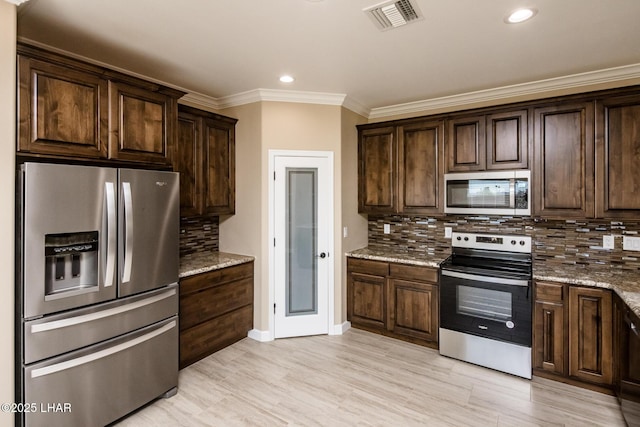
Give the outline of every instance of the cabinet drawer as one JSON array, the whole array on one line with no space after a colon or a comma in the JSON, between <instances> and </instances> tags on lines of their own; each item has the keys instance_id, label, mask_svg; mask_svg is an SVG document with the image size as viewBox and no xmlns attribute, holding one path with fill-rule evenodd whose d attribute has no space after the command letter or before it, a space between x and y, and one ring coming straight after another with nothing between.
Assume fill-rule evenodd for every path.
<instances>
[{"instance_id":1,"label":"cabinet drawer","mask_svg":"<svg viewBox=\"0 0 640 427\"><path fill-rule=\"evenodd\" d=\"M539 301L561 303L564 301L565 287L563 284L557 283L540 282L536 282L536 300Z\"/></svg>"},{"instance_id":2,"label":"cabinet drawer","mask_svg":"<svg viewBox=\"0 0 640 427\"><path fill-rule=\"evenodd\" d=\"M387 276L389 272L389 264L385 262L365 260L362 259L348 258L347 263L347 268L349 272L355 272L362 273L370 275L383 276Z\"/></svg>"},{"instance_id":3,"label":"cabinet drawer","mask_svg":"<svg viewBox=\"0 0 640 427\"><path fill-rule=\"evenodd\" d=\"M183 278L180 282L180 293L181 297L196 292L231 281L249 277L253 277L253 262L250 262L242 264Z\"/></svg>"},{"instance_id":4,"label":"cabinet drawer","mask_svg":"<svg viewBox=\"0 0 640 427\"><path fill-rule=\"evenodd\" d=\"M438 270L433 268L416 266L399 264L390 264L390 276L397 278L427 282L436 283L438 282Z\"/></svg>"},{"instance_id":5,"label":"cabinet drawer","mask_svg":"<svg viewBox=\"0 0 640 427\"><path fill-rule=\"evenodd\" d=\"M207 288L199 292L193 293L180 298L180 330L184 330L198 324L236 309L243 306L253 303L253 278L246 278L240 280L226 283L222 285Z\"/></svg>"},{"instance_id":6,"label":"cabinet drawer","mask_svg":"<svg viewBox=\"0 0 640 427\"><path fill-rule=\"evenodd\" d=\"M253 326L253 306L249 305L242 308L218 317L209 321L180 332L180 369L193 363L229 345L246 337L249 331Z\"/></svg>"}]
</instances>

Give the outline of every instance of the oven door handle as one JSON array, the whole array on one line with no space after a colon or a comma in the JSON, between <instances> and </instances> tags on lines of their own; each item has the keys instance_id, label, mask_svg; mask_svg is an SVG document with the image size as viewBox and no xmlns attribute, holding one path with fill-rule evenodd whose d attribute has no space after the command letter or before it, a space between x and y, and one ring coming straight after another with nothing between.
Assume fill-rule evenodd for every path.
<instances>
[{"instance_id":1,"label":"oven door handle","mask_svg":"<svg viewBox=\"0 0 640 427\"><path fill-rule=\"evenodd\" d=\"M444 276L477 281L514 286L529 287L529 280L524 280L504 278L485 276L476 275L472 274L446 270L442 270L441 273Z\"/></svg>"}]
</instances>

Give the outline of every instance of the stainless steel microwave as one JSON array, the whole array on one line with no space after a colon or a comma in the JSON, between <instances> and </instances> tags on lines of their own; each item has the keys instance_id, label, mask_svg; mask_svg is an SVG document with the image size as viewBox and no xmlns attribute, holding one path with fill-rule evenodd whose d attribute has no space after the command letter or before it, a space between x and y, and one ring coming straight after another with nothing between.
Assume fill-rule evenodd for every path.
<instances>
[{"instance_id":1,"label":"stainless steel microwave","mask_svg":"<svg viewBox=\"0 0 640 427\"><path fill-rule=\"evenodd\" d=\"M445 174L445 213L463 214L506 215L531 215L530 170L517 170L515 171L481 172L471 173L455 173Z\"/></svg>"}]
</instances>

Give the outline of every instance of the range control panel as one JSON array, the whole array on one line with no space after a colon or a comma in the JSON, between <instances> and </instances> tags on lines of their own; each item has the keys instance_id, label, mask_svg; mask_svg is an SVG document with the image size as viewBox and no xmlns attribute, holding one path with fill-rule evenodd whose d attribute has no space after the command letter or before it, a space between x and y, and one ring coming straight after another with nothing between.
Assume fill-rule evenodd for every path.
<instances>
[{"instance_id":1,"label":"range control panel","mask_svg":"<svg viewBox=\"0 0 640 427\"><path fill-rule=\"evenodd\" d=\"M482 234L478 233L452 232L452 246L454 247L503 251L508 252L531 253L532 249L532 241L531 236L517 235Z\"/></svg>"}]
</instances>

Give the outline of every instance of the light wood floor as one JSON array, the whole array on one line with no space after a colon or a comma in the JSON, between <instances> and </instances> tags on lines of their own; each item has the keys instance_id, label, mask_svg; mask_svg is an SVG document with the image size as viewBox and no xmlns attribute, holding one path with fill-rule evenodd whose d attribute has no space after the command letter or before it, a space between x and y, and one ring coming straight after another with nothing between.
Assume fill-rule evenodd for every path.
<instances>
[{"instance_id":1,"label":"light wood floor","mask_svg":"<svg viewBox=\"0 0 640 427\"><path fill-rule=\"evenodd\" d=\"M288 426L545 426L625 426L616 398L536 377L530 381L441 356L434 350L350 328L343 336L321 336L285 339L262 343L247 338L181 371L179 379L179 394L169 399L161 399L124 419L118 426Z\"/></svg>"}]
</instances>

